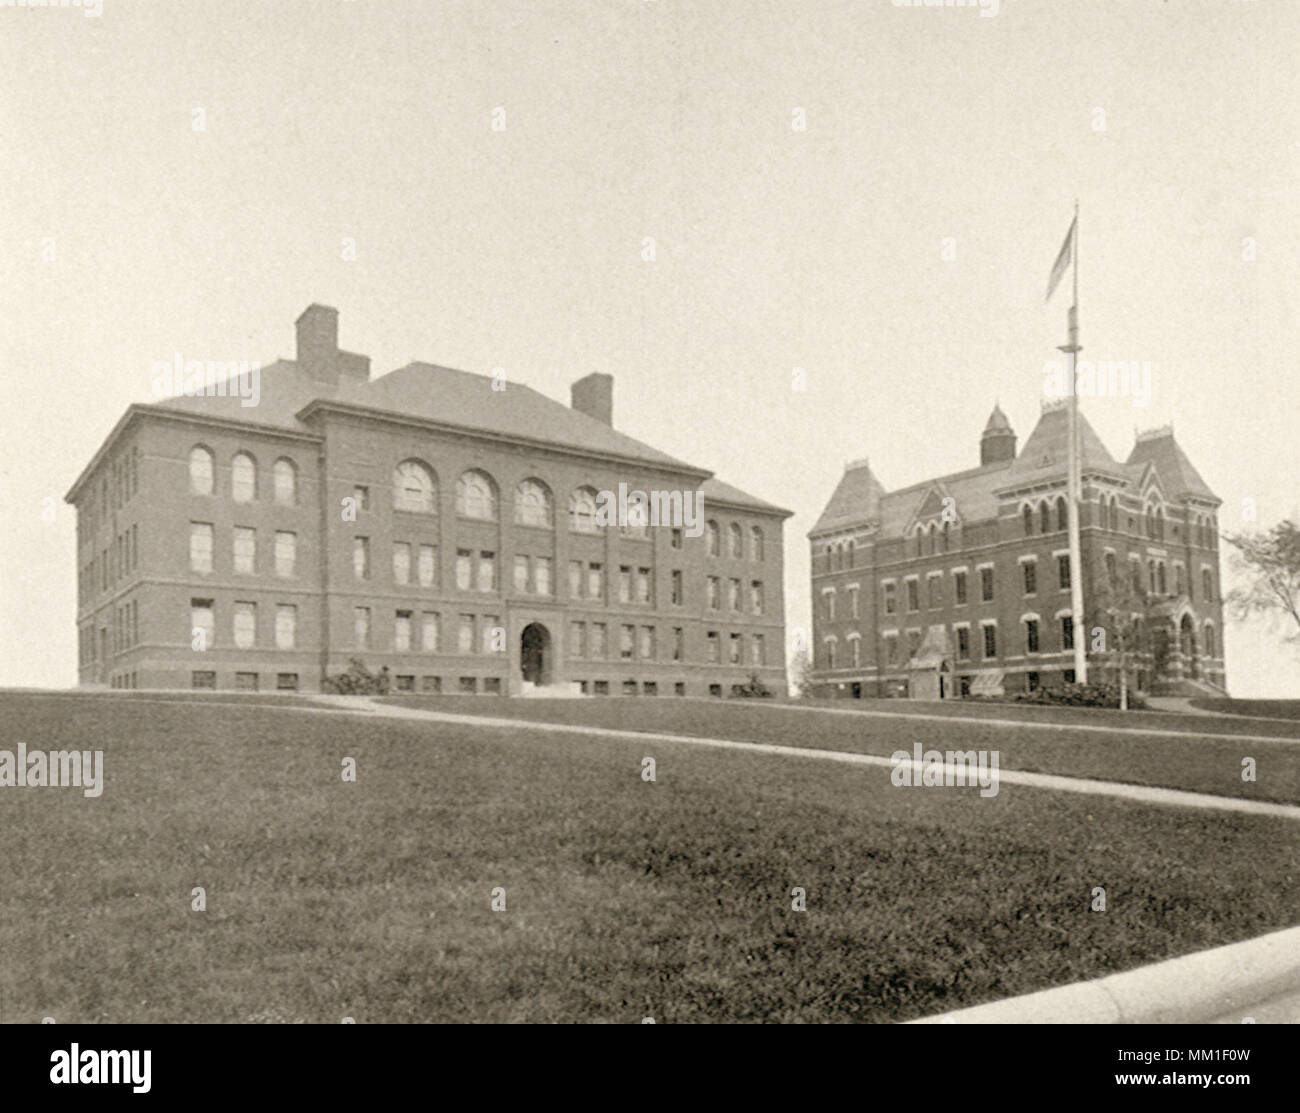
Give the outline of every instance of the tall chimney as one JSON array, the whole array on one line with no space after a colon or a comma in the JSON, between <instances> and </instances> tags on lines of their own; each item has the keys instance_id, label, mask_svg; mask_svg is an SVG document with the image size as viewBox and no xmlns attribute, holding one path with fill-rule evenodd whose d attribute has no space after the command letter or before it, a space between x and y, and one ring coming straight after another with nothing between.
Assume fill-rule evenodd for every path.
<instances>
[{"instance_id":1,"label":"tall chimney","mask_svg":"<svg viewBox=\"0 0 1300 1113\"><path fill-rule=\"evenodd\" d=\"M337 309L314 303L306 308L296 321L297 352L296 357L298 364L314 378L336 384L338 376L338 323L339 315Z\"/></svg>"},{"instance_id":2,"label":"tall chimney","mask_svg":"<svg viewBox=\"0 0 1300 1113\"><path fill-rule=\"evenodd\" d=\"M606 373L594 372L574 382L571 388L571 408L594 418L608 425L612 425L612 400L613 376Z\"/></svg>"}]
</instances>

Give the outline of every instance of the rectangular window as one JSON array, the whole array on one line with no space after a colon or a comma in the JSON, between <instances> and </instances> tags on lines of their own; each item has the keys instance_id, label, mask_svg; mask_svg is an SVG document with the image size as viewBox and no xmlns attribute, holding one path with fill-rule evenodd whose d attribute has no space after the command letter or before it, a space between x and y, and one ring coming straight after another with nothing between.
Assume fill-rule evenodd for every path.
<instances>
[{"instance_id":1,"label":"rectangular window","mask_svg":"<svg viewBox=\"0 0 1300 1113\"><path fill-rule=\"evenodd\" d=\"M255 573L256 549L256 532L253 528L243 527L235 527L233 541L234 572L241 574L251 574Z\"/></svg>"},{"instance_id":2,"label":"rectangular window","mask_svg":"<svg viewBox=\"0 0 1300 1113\"><path fill-rule=\"evenodd\" d=\"M569 627L569 651L572 656L583 658L586 654L586 624L581 621L571 621Z\"/></svg>"},{"instance_id":3,"label":"rectangular window","mask_svg":"<svg viewBox=\"0 0 1300 1113\"><path fill-rule=\"evenodd\" d=\"M757 666L761 666L765 665L765 636L762 634L754 634L751 639L751 664ZM855 640L855 648L858 642Z\"/></svg>"},{"instance_id":4,"label":"rectangular window","mask_svg":"<svg viewBox=\"0 0 1300 1113\"><path fill-rule=\"evenodd\" d=\"M634 652L635 629L634 625L625 625L620 626L620 657L623 659L632 659Z\"/></svg>"},{"instance_id":5,"label":"rectangular window","mask_svg":"<svg viewBox=\"0 0 1300 1113\"><path fill-rule=\"evenodd\" d=\"M475 619L472 614L461 614L459 618L458 635L458 653L465 655L473 653L474 643L474 633Z\"/></svg>"},{"instance_id":6,"label":"rectangular window","mask_svg":"<svg viewBox=\"0 0 1300 1113\"><path fill-rule=\"evenodd\" d=\"M393 549L393 578L395 583L399 585L405 585L410 583L411 557L411 545L407 542L395 542Z\"/></svg>"},{"instance_id":7,"label":"rectangular window","mask_svg":"<svg viewBox=\"0 0 1300 1113\"><path fill-rule=\"evenodd\" d=\"M852 619L860 618L859 609L859 588L855 585L848 588L850 607L850 615ZM761 584L756 581L751 584L751 596L753 613L761 615Z\"/></svg>"},{"instance_id":8,"label":"rectangular window","mask_svg":"<svg viewBox=\"0 0 1300 1113\"><path fill-rule=\"evenodd\" d=\"M891 635L884 638L886 662L887 666L894 666L897 662L898 640L897 635Z\"/></svg>"},{"instance_id":9,"label":"rectangular window","mask_svg":"<svg viewBox=\"0 0 1300 1113\"><path fill-rule=\"evenodd\" d=\"M650 568L638 568L636 580L636 602L646 604L651 601Z\"/></svg>"},{"instance_id":10,"label":"rectangular window","mask_svg":"<svg viewBox=\"0 0 1300 1113\"><path fill-rule=\"evenodd\" d=\"M942 606L942 579L940 575L933 575L928 577L928 605L930 609L936 609Z\"/></svg>"},{"instance_id":11,"label":"rectangular window","mask_svg":"<svg viewBox=\"0 0 1300 1113\"><path fill-rule=\"evenodd\" d=\"M706 636L707 642L707 655L706 659L708 663L713 664L720 663L720 639L718 631L708 631Z\"/></svg>"},{"instance_id":12,"label":"rectangular window","mask_svg":"<svg viewBox=\"0 0 1300 1113\"><path fill-rule=\"evenodd\" d=\"M740 587L741 583L739 579L735 578L730 578L728 582L728 607L730 611L735 612L741 610Z\"/></svg>"},{"instance_id":13,"label":"rectangular window","mask_svg":"<svg viewBox=\"0 0 1300 1113\"><path fill-rule=\"evenodd\" d=\"M215 690L217 686L216 681L216 671L196 670L191 673L191 680L192 688L199 689Z\"/></svg>"},{"instance_id":14,"label":"rectangular window","mask_svg":"<svg viewBox=\"0 0 1300 1113\"><path fill-rule=\"evenodd\" d=\"M675 627L672 632L672 661L682 661L684 656L683 628Z\"/></svg>"},{"instance_id":15,"label":"rectangular window","mask_svg":"<svg viewBox=\"0 0 1300 1113\"><path fill-rule=\"evenodd\" d=\"M426 675L421 677L421 691L430 694L440 694L442 689L441 684L441 680L440 676Z\"/></svg>"},{"instance_id":16,"label":"rectangular window","mask_svg":"<svg viewBox=\"0 0 1300 1113\"><path fill-rule=\"evenodd\" d=\"M763 615L765 610L765 603L763 582L753 581L751 585L751 610L754 615ZM853 612L854 618L858 617L858 594L855 589L852 595Z\"/></svg>"},{"instance_id":17,"label":"rectangular window","mask_svg":"<svg viewBox=\"0 0 1300 1113\"><path fill-rule=\"evenodd\" d=\"M897 600L896 597L896 584L893 582L888 582L883 585L883 605L884 613L888 615L892 615L896 613Z\"/></svg>"},{"instance_id":18,"label":"rectangular window","mask_svg":"<svg viewBox=\"0 0 1300 1113\"><path fill-rule=\"evenodd\" d=\"M568 591L570 598L580 598L582 595L583 565L581 561L571 560L568 564Z\"/></svg>"},{"instance_id":19,"label":"rectangular window","mask_svg":"<svg viewBox=\"0 0 1300 1113\"><path fill-rule=\"evenodd\" d=\"M683 602L683 582L681 570L672 570L670 578L670 596L672 605L682 606Z\"/></svg>"},{"instance_id":20,"label":"rectangular window","mask_svg":"<svg viewBox=\"0 0 1300 1113\"><path fill-rule=\"evenodd\" d=\"M422 615L422 647L424 652L433 653L439 651L439 615L435 612L424 611Z\"/></svg>"},{"instance_id":21,"label":"rectangular window","mask_svg":"<svg viewBox=\"0 0 1300 1113\"><path fill-rule=\"evenodd\" d=\"M671 548L678 550L682 549L683 545L683 530L680 528L672 528L670 535L670 544Z\"/></svg>"},{"instance_id":22,"label":"rectangular window","mask_svg":"<svg viewBox=\"0 0 1300 1113\"><path fill-rule=\"evenodd\" d=\"M984 625L983 630L984 652L984 658L989 659L996 657L997 650L996 639L996 627L992 625Z\"/></svg>"},{"instance_id":23,"label":"rectangular window","mask_svg":"<svg viewBox=\"0 0 1300 1113\"><path fill-rule=\"evenodd\" d=\"M483 624L481 642L481 651L486 654L504 652L505 648L504 639L504 631L500 625L500 616L488 615L483 617Z\"/></svg>"},{"instance_id":24,"label":"rectangular window","mask_svg":"<svg viewBox=\"0 0 1300 1113\"><path fill-rule=\"evenodd\" d=\"M1032 595L1036 593L1036 562L1032 561L1025 561L1022 565L1024 584L1024 593L1027 595Z\"/></svg>"},{"instance_id":25,"label":"rectangular window","mask_svg":"<svg viewBox=\"0 0 1300 1113\"><path fill-rule=\"evenodd\" d=\"M456 562L456 587L462 591L470 591L472 584L472 553L468 550L458 550Z\"/></svg>"},{"instance_id":26,"label":"rectangular window","mask_svg":"<svg viewBox=\"0 0 1300 1113\"><path fill-rule=\"evenodd\" d=\"M277 690L286 691L298 691L299 683L298 673L277 673Z\"/></svg>"},{"instance_id":27,"label":"rectangular window","mask_svg":"<svg viewBox=\"0 0 1300 1113\"><path fill-rule=\"evenodd\" d=\"M360 648L369 648L370 642L370 607L354 607L354 638L356 646Z\"/></svg>"},{"instance_id":28,"label":"rectangular window","mask_svg":"<svg viewBox=\"0 0 1300 1113\"><path fill-rule=\"evenodd\" d=\"M715 576L709 576L707 582L707 600L709 609L714 610L718 610L720 606L720 578Z\"/></svg>"},{"instance_id":29,"label":"rectangular window","mask_svg":"<svg viewBox=\"0 0 1300 1113\"><path fill-rule=\"evenodd\" d=\"M395 690L401 692L414 692L415 688L415 679L414 675L397 675L395 678Z\"/></svg>"},{"instance_id":30,"label":"rectangular window","mask_svg":"<svg viewBox=\"0 0 1300 1113\"><path fill-rule=\"evenodd\" d=\"M529 589L529 557L525 555L515 555L513 570L513 584L516 591L522 593L527 593Z\"/></svg>"},{"instance_id":31,"label":"rectangular window","mask_svg":"<svg viewBox=\"0 0 1300 1113\"><path fill-rule=\"evenodd\" d=\"M992 568L984 568L980 570L981 578L981 597L983 602L989 602L993 600L994 596L994 576Z\"/></svg>"},{"instance_id":32,"label":"rectangular window","mask_svg":"<svg viewBox=\"0 0 1300 1113\"><path fill-rule=\"evenodd\" d=\"M432 587L437 585L437 547L431 544L420 544L418 552L418 575L420 587Z\"/></svg>"},{"instance_id":33,"label":"rectangular window","mask_svg":"<svg viewBox=\"0 0 1300 1113\"><path fill-rule=\"evenodd\" d=\"M250 648L254 646L256 639L256 604L252 602L235 602L233 608L233 630L234 642L237 648Z\"/></svg>"},{"instance_id":34,"label":"rectangular window","mask_svg":"<svg viewBox=\"0 0 1300 1113\"><path fill-rule=\"evenodd\" d=\"M276 531L275 538L275 571L277 576L286 577L294 577L296 570L296 533L288 531Z\"/></svg>"},{"instance_id":35,"label":"rectangular window","mask_svg":"<svg viewBox=\"0 0 1300 1113\"><path fill-rule=\"evenodd\" d=\"M587 577L588 586L587 597L595 601L603 601L604 597L603 566L599 563L592 563L588 566Z\"/></svg>"},{"instance_id":36,"label":"rectangular window","mask_svg":"<svg viewBox=\"0 0 1300 1113\"><path fill-rule=\"evenodd\" d=\"M259 686L259 674L256 672L235 672L235 686L236 690L250 691L257 691Z\"/></svg>"},{"instance_id":37,"label":"rectangular window","mask_svg":"<svg viewBox=\"0 0 1300 1113\"><path fill-rule=\"evenodd\" d=\"M276 645L277 649L293 649L296 645L296 629L297 609L296 605L278 604L276 611L276 625L275 629Z\"/></svg>"},{"instance_id":38,"label":"rectangular window","mask_svg":"<svg viewBox=\"0 0 1300 1113\"><path fill-rule=\"evenodd\" d=\"M590 654L594 658L604 658L607 653L607 632L605 623L596 622L591 624Z\"/></svg>"},{"instance_id":39,"label":"rectangular window","mask_svg":"<svg viewBox=\"0 0 1300 1113\"><path fill-rule=\"evenodd\" d=\"M965 571L959 571L954 574L954 587L955 601L957 605L965 605L967 602L967 575Z\"/></svg>"},{"instance_id":40,"label":"rectangular window","mask_svg":"<svg viewBox=\"0 0 1300 1113\"><path fill-rule=\"evenodd\" d=\"M957 658L962 661L970 659L970 630L966 627L961 627L956 630L957 642Z\"/></svg>"},{"instance_id":41,"label":"rectangular window","mask_svg":"<svg viewBox=\"0 0 1300 1113\"><path fill-rule=\"evenodd\" d=\"M619 573L619 594L618 598L620 603L630 603L632 598L632 589L631 570L630 566L620 566Z\"/></svg>"},{"instance_id":42,"label":"rectangular window","mask_svg":"<svg viewBox=\"0 0 1300 1113\"><path fill-rule=\"evenodd\" d=\"M412 612L408 610L400 610L395 613L394 640L394 649L399 652L408 652L411 648L411 642Z\"/></svg>"},{"instance_id":43,"label":"rectangular window","mask_svg":"<svg viewBox=\"0 0 1300 1113\"><path fill-rule=\"evenodd\" d=\"M466 677L459 677L459 689L462 694L477 694L478 687L477 684L477 678L472 676Z\"/></svg>"},{"instance_id":44,"label":"rectangular window","mask_svg":"<svg viewBox=\"0 0 1300 1113\"><path fill-rule=\"evenodd\" d=\"M742 635L739 633L732 633L729 638L729 663L735 665L742 664Z\"/></svg>"},{"instance_id":45,"label":"rectangular window","mask_svg":"<svg viewBox=\"0 0 1300 1113\"><path fill-rule=\"evenodd\" d=\"M640 659L652 660L655 656L655 628L651 626L641 626L639 632L639 639L638 649Z\"/></svg>"},{"instance_id":46,"label":"rectangular window","mask_svg":"<svg viewBox=\"0 0 1300 1113\"><path fill-rule=\"evenodd\" d=\"M1026 621L1025 625L1026 629L1026 651L1029 653L1037 653L1039 650L1039 636L1038 621L1031 619Z\"/></svg>"},{"instance_id":47,"label":"rectangular window","mask_svg":"<svg viewBox=\"0 0 1300 1113\"><path fill-rule=\"evenodd\" d=\"M910 579L906 582L907 590L907 608L909 613L919 611L919 582L915 579Z\"/></svg>"},{"instance_id":48,"label":"rectangular window","mask_svg":"<svg viewBox=\"0 0 1300 1113\"><path fill-rule=\"evenodd\" d=\"M192 572L209 573L213 570L213 526L209 523L198 523L192 522L190 532L190 564ZM100 590L107 589L107 549L102 555L103 582Z\"/></svg>"},{"instance_id":49,"label":"rectangular window","mask_svg":"<svg viewBox=\"0 0 1300 1113\"><path fill-rule=\"evenodd\" d=\"M353 498L356 504L355 509L365 511L370 509L369 486L358 485L353 488Z\"/></svg>"},{"instance_id":50,"label":"rectangular window","mask_svg":"<svg viewBox=\"0 0 1300 1113\"><path fill-rule=\"evenodd\" d=\"M1057 562L1059 586L1061 590L1066 590L1071 587L1070 564L1069 557L1066 553L1058 557Z\"/></svg>"},{"instance_id":51,"label":"rectangular window","mask_svg":"<svg viewBox=\"0 0 1300 1113\"><path fill-rule=\"evenodd\" d=\"M479 559L478 570L477 589L482 592L490 592L496 590L496 557L494 552L488 551L481 551Z\"/></svg>"},{"instance_id":52,"label":"rectangular window","mask_svg":"<svg viewBox=\"0 0 1300 1113\"><path fill-rule=\"evenodd\" d=\"M552 562L550 557L536 557L534 568L534 585L536 594L546 596L552 595L552 585L551 580Z\"/></svg>"},{"instance_id":53,"label":"rectangular window","mask_svg":"<svg viewBox=\"0 0 1300 1113\"><path fill-rule=\"evenodd\" d=\"M1068 615L1061 618L1061 628L1062 650L1072 650L1074 647L1074 640L1073 617Z\"/></svg>"},{"instance_id":54,"label":"rectangular window","mask_svg":"<svg viewBox=\"0 0 1300 1113\"><path fill-rule=\"evenodd\" d=\"M369 537L357 536L354 540L353 553L354 575L357 580L367 580L370 575L370 560Z\"/></svg>"}]
</instances>

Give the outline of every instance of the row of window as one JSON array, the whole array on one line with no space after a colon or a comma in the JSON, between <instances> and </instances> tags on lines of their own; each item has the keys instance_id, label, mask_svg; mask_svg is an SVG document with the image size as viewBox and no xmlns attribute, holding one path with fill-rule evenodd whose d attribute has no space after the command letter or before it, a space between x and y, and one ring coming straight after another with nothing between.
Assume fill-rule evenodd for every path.
<instances>
[{"instance_id":1,"label":"row of window","mask_svg":"<svg viewBox=\"0 0 1300 1113\"><path fill-rule=\"evenodd\" d=\"M1066 652L1074 650L1074 627L1072 615L1062 615L1057 620L1057 646L1049 649L1043 645L1040 618L1028 615L1021 623L1024 653L1031 654L1050 652ZM824 639L823 664L826 669L861 666L861 636L853 632L846 637L849 661L838 658L838 638L832 634ZM907 634L907 657L900 659L899 636L893 632L882 634L884 667L902 666L921 647L921 630L909 630ZM981 623L982 659L993 660L998 656L997 625L995 619ZM955 626L955 660L960 662L972 660L971 630L968 625ZM1216 642L1214 624L1208 621L1204 625L1203 653L1209 657L1216 656Z\"/></svg>"},{"instance_id":2,"label":"row of window","mask_svg":"<svg viewBox=\"0 0 1300 1113\"><path fill-rule=\"evenodd\" d=\"M111 546L102 550L80 569L78 600L84 604L98 593L107 591L122 578L138 568L139 560L138 525L134 524L115 537Z\"/></svg>"},{"instance_id":3,"label":"row of window","mask_svg":"<svg viewBox=\"0 0 1300 1113\"><path fill-rule=\"evenodd\" d=\"M1036 505L1026 503L1021 510L1024 536L1068 530L1068 507L1065 497L1059 497L1054 502L1045 499ZM907 556L912 558L949 552L953 546L953 530L948 520L917 524L907 540ZM1217 525L1212 516L1196 515L1189 519L1188 528L1192 544L1206 548L1217 548ZM855 542L850 539L830 543L826 548L826 568L831 571L855 567ZM1165 511L1159 505L1152 503L1147 506L1144 517L1145 535L1151 539L1162 540L1165 536ZM1119 497L1103 497L1100 504L1100 524L1105 528L1118 532L1121 526ZM1128 522L1130 531L1134 531L1134 521L1130 515ZM1179 527L1172 527L1177 537Z\"/></svg>"},{"instance_id":4,"label":"row of window","mask_svg":"<svg viewBox=\"0 0 1300 1113\"><path fill-rule=\"evenodd\" d=\"M101 478L98 493L92 486L84 504L83 536L89 537L108 517L111 512L124 506L138 493L140 452L136 445L124 449L110 461Z\"/></svg>"},{"instance_id":5,"label":"row of window","mask_svg":"<svg viewBox=\"0 0 1300 1113\"><path fill-rule=\"evenodd\" d=\"M231 607L231 625L232 645L240 649L255 648L259 643L258 603L250 601L235 601ZM217 645L215 602L210 599L191 599L191 647L197 651L205 651ZM297 649L297 629L298 607L294 604L276 603L274 607L274 644L277 649Z\"/></svg>"},{"instance_id":6,"label":"row of window","mask_svg":"<svg viewBox=\"0 0 1300 1113\"><path fill-rule=\"evenodd\" d=\"M190 571L205 574L212 573L214 566L214 527L212 523L190 522ZM255 574L258 569L258 548L257 531L251 527L235 526L232 531L232 567L235 574ZM274 534L273 556L275 575L282 577L293 577L296 573L297 533L291 531L276 530Z\"/></svg>"},{"instance_id":7,"label":"row of window","mask_svg":"<svg viewBox=\"0 0 1300 1113\"><path fill-rule=\"evenodd\" d=\"M439 495L438 478L430 466L415 458L399 462L392 475L393 506L396 511L433 515L438 513ZM499 492L495 479L480 469L469 469L457 479L455 503L459 517L492 522L499 521ZM514 500L514 520L518 524L544 529L555 528L555 500L550 486L532 476L517 484ZM571 493L568 506L570 530L583 533L597 533L608 524L602 515L601 493L591 486L581 486ZM249 502L258 499L258 468L252 455L242 450L231 458L231 497L237 502ZM191 492L202 496L216 493L215 453L199 444L190 451L189 464ZM272 465L274 502L293 506L297 500L297 469L292 460L282 457ZM650 519L643 506L634 501L620 530L626 537L647 538ZM728 526L728 544L731 557L745 557L745 532L737 522ZM758 561L764 560L764 533L755 525L749 531L749 558ZM721 528L711 519L706 525L709 555L721 555ZM369 509L369 488L354 488L352 509ZM674 527L671 536L672 548L683 547L683 529Z\"/></svg>"},{"instance_id":8,"label":"row of window","mask_svg":"<svg viewBox=\"0 0 1300 1113\"><path fill-rule=\"evenodd\" d=\"M1162 595L1170 593L1165 560L1153 559L1147 561L1149 593ZM939 609L946 605L943 593L944 572L936 571L927 574L926 603L927 609ZM1020 561L1024 596L1031 597L1038 593L1037 558L1025 558ZM885 615L897 614L898 607L897 582L893 579L882 581L882 610ZM1056 585L1058 591L1067 591L1072 587L1069 554L1057 554L1056 559ZM921 610L920 575L905 578L907 614ZM952 573L954 606L968 603L967 571L958 569ZM979 568L981 602L993 602L995 593L993 566ZM836 621L837 588L829 587L822 590L824 618L828 621ZM1130 554L1132 585L1135 591L1143 591L1141 557ZM1208 567L1202 569L1202 598L1206 601L1214 601L1213 573ZM845 589L849 597L849 617L859 619L859 590L856 584ZM1191 585L1185 584L1183 564L1174 563L1173 594L1180 594ZM1116 555L1108 551L1105 556L1105 565L1110 582L1118 583Z\"/></svg>"},{"instance_id":9,"label":"row of window","mask_svg":"<svg viewBox=\"0 0 1300 1113\"><path fill-rule=\"evenodd\" d=\"M218 686L217 681L217 672L213 670L192 670L191 675L191 688L198 690L216 690ZM250 671L243 671L234 673L235 690L255 691L259 690L259 673ZM299 687L299 673L280 672L276 674L275 689L281 691L297 691Z\"/></svg>"}]
</instances>

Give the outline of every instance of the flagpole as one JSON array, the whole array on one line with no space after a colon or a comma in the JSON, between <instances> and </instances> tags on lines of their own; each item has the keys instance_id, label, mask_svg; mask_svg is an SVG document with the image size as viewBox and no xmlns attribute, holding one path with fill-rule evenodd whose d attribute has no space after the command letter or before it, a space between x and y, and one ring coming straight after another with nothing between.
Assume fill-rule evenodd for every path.
<instances>
[{"instance_id":1,"label":"flagpole","mask_svg":"<svg viewBox=\"0 0 1300 1113\"><path fill-rule=\"evenodd\" d=\"M1069 386L1067 463L1069 550L1074 671L1076 683L1087 683L1086 633L1083 610L1083 596L1080 529L1081 471L1077 382L1077 354L1081 349L1078 339L1078 204L1076 199L1071 253L1073 265L1073 301L1068 313L1068 344L1057 349L1068 353L1067 379Z\"/></svg>"}]
</instances>

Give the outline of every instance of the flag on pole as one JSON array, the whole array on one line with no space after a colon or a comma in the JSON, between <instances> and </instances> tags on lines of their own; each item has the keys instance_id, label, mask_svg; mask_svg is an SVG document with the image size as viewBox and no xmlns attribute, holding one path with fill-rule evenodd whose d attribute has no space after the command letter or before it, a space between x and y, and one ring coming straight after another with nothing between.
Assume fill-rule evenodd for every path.
<instances>
[{"instance_id":1,"label":"flag on pole","mask_svg":"<svg viewBox=\"0 0 1300 1113\"><path fill-rule=\"evenodd\" d=\"M1077 215L1071 224L1064 242L1052 267L1047 288L1046 300L1050 301L1052 294L1072 261L1075 232L1077 221Z\"/></svg>"}]
</instances>

